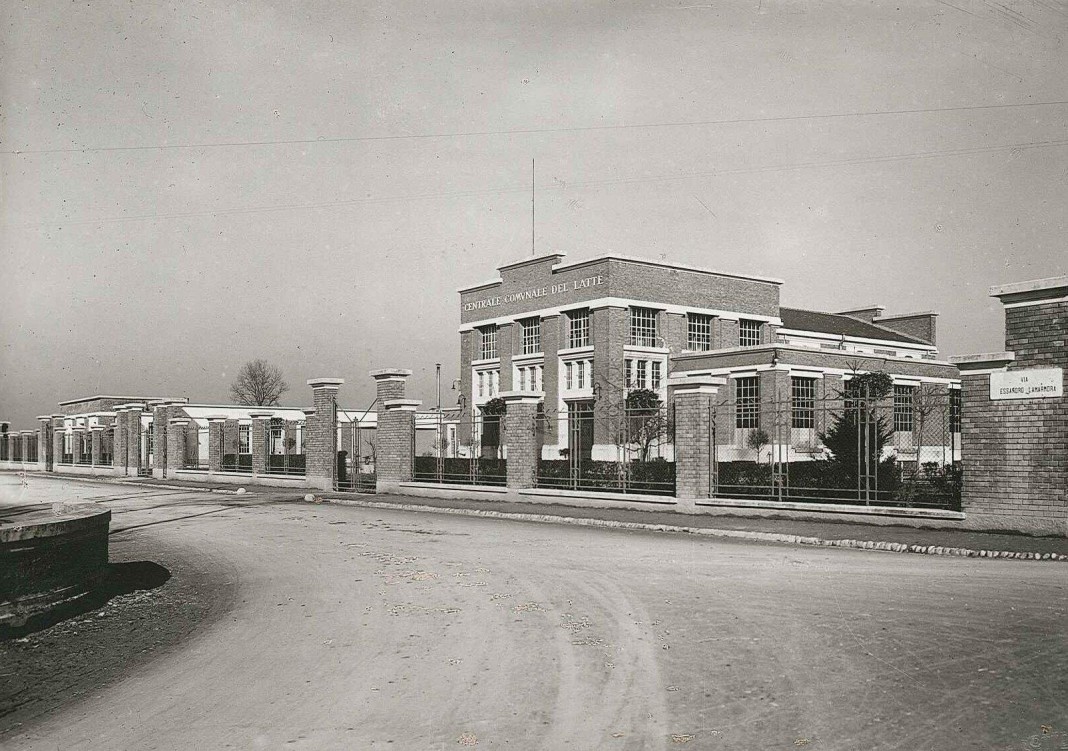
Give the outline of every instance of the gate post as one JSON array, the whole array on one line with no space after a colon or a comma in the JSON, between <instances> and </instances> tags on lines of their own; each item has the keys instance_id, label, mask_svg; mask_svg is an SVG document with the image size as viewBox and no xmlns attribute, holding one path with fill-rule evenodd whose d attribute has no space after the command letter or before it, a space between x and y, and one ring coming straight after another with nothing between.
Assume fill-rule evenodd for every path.
<instances>
[{"instance_id":1,"label":"gate post","mask_svg":"<svg viewBox=\"0 0 1068 751\"><path fill-rule=\"evenodd\" d=\"M142 416L145 406L141 403L132 403L127 406L126 416L127 420L127 438L126 445L128 457L127 466L133 476L140 476L142 464Z\"/></svg>"},{"instance_id":2,"label":"gate post","mask_svg":"<svg viewBox=\"0 0 1068 751\"><path fill-rule=\"evenodd\" d=\"M411 481L413 476L415 425L415 411L421 402L405 398L406 380L412 371L404 369L380 369L369 373L375 379L377 400L380 408L375 436L376 490L381 493L397 483Z\"/></svg>"},{"instance_id":3,"label":"gate post","mask_svg":"<svg viewBox=\"0 0 1068 751\"><path fill-rule=\"evenodd\" d=\"M336 475L337 449L337 433L336 400L337 394L344 380L339 378L318 378L308 380L307 385L313 389L313 404L315 412L306 417L306 476L309 487L333 491Z\"/></svg>"},{"instance_id":4,"label":"gate post","mask_svg":"<svg viewBox=\"0 0 1068 751\"><path fill-rule=\"evenodd\" d=\"M713 471L714 452L712 422L715 398L720 387L726 383L726 378L705 376L701 377L680 377L668 381L673 390L674 418L675 493L680 511L696 511L695 499L709 498L713 496L717 479Z\"/></svg>"},{"instance_id":5,"label":"gate post","mask_svg":"<svg viewBox=\"0 0 1068 751\"><path fill-rule=\"evenodd\" d=\"M267 434L270 419L274 413L270 411L250 411L252 422L250 433L250 450L252 454L252 475L257 476L267 475L269 444L268 446Z\"/></svg>"},{"instance_id":6,"label":"gate post","mask_svg":"<svg viewBox=\"0 0 1068 751\"><path fill-rule=\"evenodd\" d=\"M96 425L91 428L91 465L95 468L101 465L102 449L102 438L104 429L104 425Z\"/></svg>"},{"instance_id":7,"label":"gate post","mask_svg":"<svg viewBox=\"0 0 1068 751\"><path fill-rule=\"evenodd\" d=\"M126 413L124 404L114 407L115 416L113 425L114 427L112 451L112 462L115 475L125 475L127 459L126 444ZM56 459L58 463L58 453Z\"/></svg>"},{"instance_id":8,"label":"gate post","mask_svg":"<svg viewBox=\"0 0 1068 751\"><path fill-rule=\"evenodd\" d=\"M227 419L226 415L210 415L205 417L208 423L209 439L208 465L209 473L218 473L222 471L222 464L224 449L224 425Z\"/></svg>"},{"instance_id":9,"label":"gate post","mask_svg":"<svg viewBox=\"0 0 1068 751\"><path fill-rule=\"evenodd\" d=\"M53 470L53 464L52 445L50 433L50 429L51 421L49 416L38 416L37 419L39 423L38 438L38 459L39 469L49 472Z\"/></svg>"},{"instance_id":10,"label":"gate post","mask_svg":"<svg viewBox=\"0 0 1068 751\"><path fill-rule=\"evenodd\" d=\"M52 439L53 471L59 471L55 468L62 463L62 458L64 435L64 416L59 414L54 414L51 416L52 430Z\"/></svg>"},{"instance_id":11,"label":"gate post","mask_svg":"<svg viewBox=\"0 0 1068 751\"><path fill-rule=\"evenodd\" d=\"M173 477L178 470L184 468L186 428L190 421L185 418L171 418L168 425L167 436L167 450L166 459L167 475Z\"/></svg>"},{"instance_id":12,"label":"gate post","mask_svg":"<svg viewBox=\"0 0 1068 751\"><path fill-rule=\"evenodd\" d=\"M540 450L537 441L536 429L537 407L544 397L543 393L533 392L507 391L499 393L499 397L506 403L507 407L504 417L504 441L507 452L506 475L506 486L511 489L524 489L534 487Z\"/></svg>"}]
</instances>

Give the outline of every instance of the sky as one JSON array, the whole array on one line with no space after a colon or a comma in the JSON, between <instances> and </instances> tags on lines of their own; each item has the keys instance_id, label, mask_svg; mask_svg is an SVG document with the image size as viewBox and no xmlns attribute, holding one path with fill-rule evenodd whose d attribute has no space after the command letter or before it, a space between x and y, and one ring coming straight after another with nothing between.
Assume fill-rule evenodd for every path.
<instances>
[{"instance_id":1,"label":"sky","mask_svg":"<svg viewBox=\"0 0 1068 751\"><path fill-rule=\"evenodd\" d=\"M53 2L2 3L0 39L0 419L26 429L63 399L95 394L186 396L199 403L225 403L237 368L254 357L276 363L292 386L283 403L310 403L309 377L343 377L342 405L361 408L374 398L370 369L400 366L414 371L408 394L435 404L435 363L442 363L443 403L452 405L459 364L459 287L495 277L495 266L531 254L533 180L535 250L578 260L608 251L783 279L782 304L831 311L880 304L890 313L937 310L943 356L1003 350L1003 313L990 285L1068 274L1068 3L1063 0L870 2L805 0L589 2Z\"/></svg>"}]
</instances>

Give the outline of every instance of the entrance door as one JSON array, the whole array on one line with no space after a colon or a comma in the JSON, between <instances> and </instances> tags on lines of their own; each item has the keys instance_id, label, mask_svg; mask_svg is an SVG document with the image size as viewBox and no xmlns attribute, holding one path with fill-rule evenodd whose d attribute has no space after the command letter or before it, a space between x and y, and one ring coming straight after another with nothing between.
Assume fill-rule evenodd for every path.
<instances>
[{"instance_id":1,"label":"entrance door","mask_svg":"<svg viewBox=\"0 0 1068 751\"><path fill-rule=\"evenodd\" d=\"M591 460L594 440L594 406L592 400L574 402L568 403L568 452L572 485L576 485L583 475L583 465Z\"/></svg>"}]
</instances>

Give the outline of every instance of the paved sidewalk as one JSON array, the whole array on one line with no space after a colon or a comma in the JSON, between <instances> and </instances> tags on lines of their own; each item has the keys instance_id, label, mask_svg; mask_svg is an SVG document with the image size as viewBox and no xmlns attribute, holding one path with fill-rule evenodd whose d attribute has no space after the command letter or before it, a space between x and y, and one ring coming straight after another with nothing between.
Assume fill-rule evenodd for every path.
<instances>
[{"instance_id":1,"label":"paved sidewalk","mask_svg":"<svg viewBox=\"0 0 1068 751\"><path fill-rule=\"evenodd\" d=\"M688 531L722 531L724 536L806 544L843 542L839 547L866 548L865 543L905 546L914 549L897 551L935 554L966 555L958 551L975 551L977 558L979 551L997 551L1026 554L1028 558L1047 555L1068 559L1068 537L1040 537L1009 533L963 531L916 527L903 525L875 525L832 521L809 521L784 518L761 518L719 515L688 515L675 512L588 508L551 504L472 500L460 498L438 499L392 495L326 494L318 493L316 498L361 504L383 504L449 511L455 510L497 516L541 517L538 521L573 521L577 523L608 522L596 526L615 526L635 528L660 527L684 527Z\"/></svg>"}]
</instances>

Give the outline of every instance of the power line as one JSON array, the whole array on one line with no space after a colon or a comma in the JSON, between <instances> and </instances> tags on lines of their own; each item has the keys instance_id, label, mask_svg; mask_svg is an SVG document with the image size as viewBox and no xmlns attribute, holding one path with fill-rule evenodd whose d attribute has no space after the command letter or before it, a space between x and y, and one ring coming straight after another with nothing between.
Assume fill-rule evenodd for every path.
<instances>
[{"instance_id":1,"label":"power line","mask_svg":"<svg viewBox=\"0 0 1068 751\"><path fill-rule=\"evenodd\" d=\"M151 151L317 144L483 137L653 129L837 119L865 117L1010 109L1068 105L1067 100L1002 104L970 105L949 107L859 111L854 112L775 116L689 121L675 121L646 123L534 128L502 130L461 131L432 133L277 140L268 140L122 146L76 147L45 149L22 149L0 150L1 155L30 155Z\"/></svg>"},{"instance_id":2,"label":"power line","mask_svg":"<svg viewBox=\"0 0 1068 751\"><path fill-rule=\"evenodd\" d=\"M973 155L1003 151L1015 152L1043 148L1054 148L1068 146L1068 139L927 151L833 160L803 162L781 165L771 165L626 178L615 178L557 183L540 189L544 191L605 187L603 186L680 181L702 178L825 168ZM78 220L56 220L18 225L22 227L51 226L77 226L97 224L233 215L327 208L395 202L403 202L525 193L531 189L529 185L520 187L506 187L472 190L360 198L336 201L296 204L281 204L201 210L163 214L151 214Z\"/></svg>"}]
</instances>

